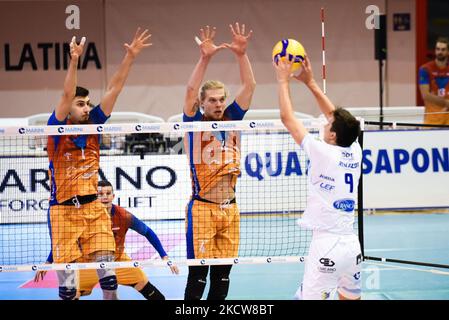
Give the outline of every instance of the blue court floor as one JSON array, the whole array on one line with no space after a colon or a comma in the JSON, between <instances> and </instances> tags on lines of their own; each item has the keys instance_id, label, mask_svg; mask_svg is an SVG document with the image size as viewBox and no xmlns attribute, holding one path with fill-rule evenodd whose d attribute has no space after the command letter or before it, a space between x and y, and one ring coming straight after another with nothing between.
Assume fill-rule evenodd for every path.
<instances>
[{"instance_id":1,"label":"blue court floor","mask_svg":"<svg viewBox=\"0 0 449 320\"><path fill-rule=\"evenodd\" d=\"M449 265L449 214L414 214L403 213L388 215L367 215L364 220L365 246L365 255L370 256L444 264ZM449 300L449 270L411 265L364 261L362 274L363 292L362 298L369 300L425 300L429 299L442 300ZM287 264L237 265L233 267L228 299L233 300L247 299L252 300L291 300L302 279L304 264ZM31 272L4 273L0 273L0 300L57 300L57 288L26 288L34 276ZM151 282L158 287L167 299L181 300L183 296L187 275L187 267L180 267L180 275L171 275L169 268L159 268L144 269ZM128 300L142 299L139 293L130 288L119 286L119 298ZM94 289L92 295L81 299L102 299L101 289Z\"/></svg>"}]
</instances>

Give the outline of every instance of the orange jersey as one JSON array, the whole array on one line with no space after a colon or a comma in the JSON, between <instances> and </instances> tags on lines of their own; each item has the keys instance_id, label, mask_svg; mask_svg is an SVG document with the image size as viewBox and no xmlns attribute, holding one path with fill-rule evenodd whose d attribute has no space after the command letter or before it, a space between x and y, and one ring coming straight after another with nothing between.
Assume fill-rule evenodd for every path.
<instances>
[{"instance_id":1,"label":"orange jersey","mask_svg":"<svg viewBox=\"0 0 449 320\"><path fill-rule=\"evenodd\" d=\"M115 255L120 256L124 253L125 249L125 244L126 234L131 225L132 221L132 215L128 211L123 208L119 206L113 205L111 210L112 230L114 235L116 246L116 250Z\"/></svg>"},{"instance_id":2,"label":"orange jersey","mask_svg":"<svg viewBox=\"0 0 449 320\"><path fill-rule=\"evenodd\" d=\"M145 237L149 241L159 254L162 257L168 256L164 249L160 240L151 228L150 228L143 222L136 217L125 209L117 205L113 205L111 209L111 213L112 229L115 239L116 249L115 255L117 260L121 261L123 255L124 257L125 249L125 243L126 235L129 229L133 230Z\"/></svg>"},{"instance_id":3,"label":"orange jersey","mask_svg":"<svg viewBox=\"0 0 449 320\"><path fill-rule=\"evenodd\" d=\"M75 196L81 196L95 194L97 193L98 174L100 154L100 144L98 135L63 135L59 136L48 136L47 150L49 161L49 174L51 178L51 195L50 204L53 205L61 203ZM104 114L99 106L98 106L91 111L89 123L102 124L108 119ZM61 125L72 124L67 119L61 122L57 120L54 111L48 122L48 125Z\"/></svg>"},{"instance_id":4,"label":"orange jersey","mask_svg":"<svg viewBox=\"0 0 449 320\"><path fill-rule=\"evenodd\" d=\"M240 155L241 140L240 133L235 131L215 131L213 132L190 132L186 134L184 140L186 151L189 161L192 181L193 197L202 197L221 180L222 176L227 175L234 175L232 188L235 189L236 178L240 173ZM225 109L223 121L236 120L241 120L245 113L235 101ZM207 121L203 114L198 110L194 117L189 117L184 114L184 121Z\"/></svg>"},{"instance_id":5,"label":"orange jersey","mask_svg":"<svg viewBox=\"0 0 449 320\"><path fill-rule=\"evenodd\" d=\"M439 68L434 60L423 65L419 70L419 85L429 85L429 92L444 99L449 100L449 65L444 68ZM449 115L445 114L426 114L425 121L426 123L441 124L449 124ZM432 103L426 100L425 105L426 109L426 113L440 112L444 111L442 107Z\"/></svg>"}]
</instances>

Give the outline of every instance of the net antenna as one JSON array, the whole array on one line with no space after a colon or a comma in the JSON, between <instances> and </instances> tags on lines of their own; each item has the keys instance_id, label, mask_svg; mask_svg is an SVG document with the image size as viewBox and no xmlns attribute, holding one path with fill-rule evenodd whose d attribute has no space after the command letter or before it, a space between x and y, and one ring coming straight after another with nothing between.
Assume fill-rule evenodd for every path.
<instances>
[{"instance_id":1,"label":"net antenna","mask_svg":"<svg viewBox=\"0 0 449 320\"><path fill-rule=\"evenodd\" d=\"M323 92L325 95L327 91L326 88L326 79L325 50L325 12L323 6L321 9L321 34L322 42L321 40L322 48L322 74L323 88Z\"/></svg>"}]
</instances>

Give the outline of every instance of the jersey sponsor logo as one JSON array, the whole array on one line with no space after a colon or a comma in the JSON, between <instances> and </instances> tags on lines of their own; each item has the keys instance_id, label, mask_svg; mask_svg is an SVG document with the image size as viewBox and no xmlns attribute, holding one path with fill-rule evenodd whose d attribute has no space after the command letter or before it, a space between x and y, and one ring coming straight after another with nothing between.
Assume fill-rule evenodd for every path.
<instances>
[{"instance_id":1,"label":"jersey sponsor logo","mask_svg":"<svg viewBox=\"0 0 449 320\"><path fill-rule=\"evenodd\" d=\"M319 261L321 264L327 267L333 267L335 264L335 262L328 258L321 258Z\"/></svg>"},{"instance_id":2,"label":"jersey sponsor logo","mask_svg":"<svg viewBox=\"0 0 449 320\"><path fill-rule=\"evenodd\" d=\"M319 267L319 271L322 273L332 273L336 271L335 264L335 262L328 258L322 258L318 261L323 265L323 267Z\"/></svg>"},{"instance_id":3,"label":"jersey sponsor logo","mask_svg":"<svg viewBox=\"0 0 449 320\"><path fill-rule=\"evenodd\" d=\"M341 153L343 158L345 158L345 160L348 160L353 159L353 153L345 151L341 151L343 152Z\"/></svg>"},{"instance_id":4,"label":"jersey sponsor logo","mask_svg":"<svg viewBox=\"0 0 449 320\"><path fill-rule=\"evenodd\" d=\"M332 192L335 188L336 187L327 183L322 182L321 184L320 182L320 188L327 192Z\"/></svg>"},{"instance_id":5,"label":"jersey sponsor logo","mask_svg":"<svg viewBox=\"0 0 449 320\"><path fill-rule=\"evenodd\" d=\"M359 166L359 162L352 163L340 161L339 164L340 167L351 169L357 169Z\"/></svg>"},{"instance_id":6,"label":"jersey sponsor logo","mask_svg":"<svg viewBox=\"0 0 449 320\"><path fill-rule=\"evenodd\" d=\"M334 182L335 180L334 178L321 174L320 174L319 178L320 178L330 181Z\"/></svg>"},{"instance_id":7,"label":"jersey sponsor logo","mask_svg":"<svg viewBox=\"0 0 449 320\"><path fill-rule=\"evenodd\" d=\"M333 205L335 209L346 212L351 212L354 210L355 202L354 200L350 199L341 199L334 202Z\"/></svg>"}]
</instances>

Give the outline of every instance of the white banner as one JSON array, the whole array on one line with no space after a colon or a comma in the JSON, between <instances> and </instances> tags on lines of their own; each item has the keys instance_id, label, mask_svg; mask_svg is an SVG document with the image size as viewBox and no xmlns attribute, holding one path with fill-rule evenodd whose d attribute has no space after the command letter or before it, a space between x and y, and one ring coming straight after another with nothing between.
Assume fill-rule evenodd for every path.
<instances>
[{"instance_id":1,"label":"white banner","mask_svg":"<svg viewBox=\"0 0 449 320\"><path fill-rule=\"evenodd\" d=\"M363 170L364 176L364 208L370 208L383 209L449 207L449 189L447 183L449 179L449 130L413 130L411 131L377 131L365 133Z\"/></svg>"}]
</instances>

